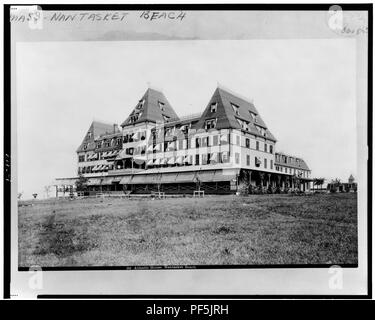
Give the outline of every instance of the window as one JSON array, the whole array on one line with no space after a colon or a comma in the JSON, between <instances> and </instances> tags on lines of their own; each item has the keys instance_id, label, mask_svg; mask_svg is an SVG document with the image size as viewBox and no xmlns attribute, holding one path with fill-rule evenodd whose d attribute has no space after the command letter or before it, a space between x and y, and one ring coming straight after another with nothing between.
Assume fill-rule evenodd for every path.
<instances>
[{"instance_id":1,"label":"window","mask_svg":"<svg viewBox=\"0 0 375 320\"><path fill-rule=\"evenodd\" d=\"M206 120L205 125L205 129L207 130L216 128L216 119L209 119L211 120Z\"/></svg>"},{"instance_id":2,"label":"window","mask_svg":"<svg viewBox=\"0 0 375 320\"><path fill-rule=\"evenodd\" d=\"M178 150L182 150L183 148L183 140L179 140L178 143Z\"/></svg>"},{"instance_id":3,"label":"window","mask_svg":"<svg viewBox=\"0 0 375 320\"><path fill-rule=\"evenodd\" d=\"M202 165L206 165L207 163L207 156L208 155L204 154L202 156Z\"/></svg>"},{"instance_id":4,"label":"window","mask_svg":"<svg viewBox=\"0 0 375 320\"><path fill-rule=\"evenodd\" d=\"M254 112L250 111L249 111L251 119L256 123L257 121L257 116Z\"/></svg>"},{"instance_id":5,"label":"window","mask_svg":"<svg viewBox=\"0 0 375 320\"><path fill-rule=\"evenodd\" d=\"M164 111L165 110L164 106L165 108L165 104L162 102L158 101L158 104L161 111Z\"/></svg>"},{"instance_id":6,"label":"window","mask_svg":"<svg viewBox=\"0 0 375 320\"><path fill-rule=\"evenodd\" d=\"M248 123L244 121L243 124L243 128L245 131L249 131L249 123Z\"/></svg>"},{"instance_id":7,"label":"window","mask_svg":"<svg viewBox=\"0 0 375 320\"><path fill-rule=\"evenodd\" d=\"M195 165L199 165L199 154L197 154L195 158Z\"/></svg>"},{"instance_id":8,"label":"window","mask_svg":"<svg viewBox=\"0 0 375 320\"><path fill-rule=\"evenodd\" d=\"M272 155L273 153L273 147L271 144L269 147L269 151Z\"/></svg>"},{"instance_id":9,"label":"window","mask_svg":"<svg viewBox=\"0 0 375 320\"><path fill-rule=\"evenodd\" d=\"M87 148L87 144L84 144L83 149L86 150Z\"/></svg>"},{"instance_id":10,"label":"window","mask_svg":"<svg viewBox=\"0 0 375 320\"><path fill-rule=\"evenodd\" d=\"M246 147L249 148L250 148L250 139L248 138L246 138L245 143Z\"/></svg>"},{"instance_id":11,"label":"window","mask_svg":"<svg viewBox=\"0 0 375 320\"><path fill-rule=\"evenodd\" d=\"M144 103L144 99L140 100L139 99L138 105L137 103L136 109L139 109L137 110L142 109Z\"/></svg>"},{"instance_id":12,"label":"window","mask_svg":"<svg viewBox=\"0 0 375 320\"><path fill-rule=\"evenodd\" d=\"M202 147L208 147L209 145L209 137L205 137L201 139Z\"/></svg>"},{"instance_id":13,"label":"window","mask_svg":"<svg viewBox=\"0 0 375 320\"><path fill-rule=\"evenodd\" d=\"M229 153L227 152L223 152L221 156L222 160L222 163L226 163L229 162Z\"/></svg>"},{"instance_id":14,"label":"window","mask_svg":"<svg viewBox=\"0 0 375 320\"><path fill-rule=\"evenodd\" d=\"M220 136L220 145L225 145L229 143L229 139L230 135L228 134L224 134Z\"/></svg>"},{"instance_id":15,"label":"window","mask_svg":"<svg viewBox=\"0 0 375 320\"><path fill-rule=\"evenodd\" d=\"M259 150L259 141L256 141L256 150Z\"/></svg>"},{"instance_id":16,"label":"window","mask_svg":"<svg viewBox=\"0 0 375 320\"><path fill-rule=\"evenodd\" d=\"M218 144L218 136L216 135L214 136L213 137L213 146L217 146Z\"/></svg>"},{"instance_id":17,"label":"window","mask_svg":"<svg viewBox=\"0 0 375 320\"><path fill-rule=\"evenodd\" d=\"M250 166L250 155L247 155L246 158L246 165L249 166Z\"/></svg>"},{"instance_id":18,"label":"window","mask_svg":"<svg viewBox=\"0 0 375 320\"><path fill-rule=\"evenodd\" d=\"M264 162L264 168L267 169L267 160L265 157Z\"/></svg>"},{"instance_id":19,"label":"window","mask_svg":"<svg viewBox=\"0 0 375 320\"><path fill-rule=\"evenodd\" d=\"M240 136L236 135L236 145L238 145L239 147L240 143Z\"/></svg>"},{"instance_id":20,"label":"window","mask_svg":"<svg viewBox=\"0 0 375 320\"><path fill-rule=\"evenodd\" d=\"M79 155L78 161L80 162L84 162L85 160L85 156L83 155Z\"/></svg>"},{"instance_id":21,"label":"window","mask_svg":"<svg viewBox=\"0 0 375 320\"><path fill-rule=\"evenodd\" d=\"M264 151L267 152L267 144L265 142L264 147Z\"/></svg>"},{"instance_id":22,"label":"window","mask_svg":"<svg viewBox=\"0 0 375 320\"><path fill-rule=\"evenodd\" d=\"M169 117L165 115L163 115L164 121L168 122L170 118L171 117Z\"/></svg>"},{"instance_id":23,"label":"window","mask_svg":"<svg viewBox=\"0 0 375 320\"><path fill-rule=\"evenodd\" d=\"M231 103L231 105L233 109L233 110L237 116L238 114L239 116L239 106L235 105L236 104Z\"/></svg>"},{"instance_id":24,"label":"window","mask_svg":"<svg viewBox=\"0 0 375 320\"><path fill-rule=\"evenodd\" d=\"M264 129L264 128L257 125L255 125L255 126L257 130L262 136L266 136L266 129Z\"/></svg>"},{"instance_id":25,"label":"window","mask_svg":"<svg viewBox=\"0 0 375 320\"><path fill-rule=\"evenodd\" d=\"M217 103L215 102L213 103L211 103L210 109L211 113L215 113L217 110Z\"/></svg>"},{"instance_id":26,"label":"window","mask_svg":"<svg viewBox=\"0 0 375 320\"><path fill-rule=\"evenodd\" d=\"M270 160L270 169L273 170L273 160Z\"/></svg>"},{"instance_id":27,"label":"window","mask_svg":"<svg viewBox=\"0 0 375 320\"><path fill-rule=\"evenodd\" d=\"M238 164L239 164L240 158L240 154L239 153L235 153L235 163Z\"/></svg>"},{"instance_id":28,"label":"window","mask_svg":"<svg viewBox=\"0 0 375 320\"><path fill-rule=\"evenodd\" d=\"M87 138L90 139L92 137L92 133L89 131L87 134Z\"/></svg>"},{"instance_id":29,"label":"window","mask_svg":"<svg viewBox=\"0 0 375 320\"><path fill-rule=\"evenodd\" d=\"M200 138L196 138L196 144L195 142L196 148L199 148L200 146L200 141L201 139Z\"/></svg>"},{"instance_id":30,"label":"window","mask_svg":"<svg viewBox=\"0 0 375 320\"><path fill-rule=\"evenodd\" d=\"M256 167L260 167L261 162L258 157L255 157L255 165Z\"/></svg>"}]
</instances>

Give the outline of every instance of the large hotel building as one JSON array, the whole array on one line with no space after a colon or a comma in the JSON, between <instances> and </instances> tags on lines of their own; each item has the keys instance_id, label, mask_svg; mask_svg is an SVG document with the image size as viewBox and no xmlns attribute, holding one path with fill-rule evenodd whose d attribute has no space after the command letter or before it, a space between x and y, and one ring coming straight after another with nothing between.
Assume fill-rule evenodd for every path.
<instances>
[{"instance_id":1,"label":"large hotel building","mask_svg":"<svg viewBox=\"0 0 375 320\"><path fill-rule=\"evenodd\" d=\"M305 161L300 158L277 152L276 144L277 140L266 125L253 103L226 89L218 87L213 94L202 114L179 117L161 91L149 88L137 103L127 119L119 127L115 124L107 124L95 121L91 124L77 151L77 168L76 177L57 179L57 195L68 187L72 187L79 176L85 176L88 193L128 191L134 193L148 193L155 191L191 194L198 189L208 193L234 193L245 186L265 190L272 188L307 191L310 187L311 172Z\"/></svg>"}]
</instances>

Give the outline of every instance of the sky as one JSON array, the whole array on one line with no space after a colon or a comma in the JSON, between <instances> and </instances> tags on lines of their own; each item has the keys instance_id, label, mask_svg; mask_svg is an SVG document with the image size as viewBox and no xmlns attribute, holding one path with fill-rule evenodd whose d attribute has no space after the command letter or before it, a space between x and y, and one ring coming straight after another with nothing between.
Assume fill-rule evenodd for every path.
<instances>
[{"instance_id":1,"label":"sky","mask_svg":"<svg viewBox=\"0 0 375 320\"><path fill-rule=\"evenodd\" d=\"M203 111L218 84L252 100L269 129L277 139L276 150L302 157L310 167L313 177L339 178L346 181L350 174L356 175L356 45L353 39L272 39L264 40L107 41L19 42L16 48L17 150L18 190L24 192L24 198L29 198L35 192L44 197L43 188L58 177L73 177L76 173L76 151L93 120L122 124L150 85L161 89L179 116Z\"/></svg>"}]
</instances>

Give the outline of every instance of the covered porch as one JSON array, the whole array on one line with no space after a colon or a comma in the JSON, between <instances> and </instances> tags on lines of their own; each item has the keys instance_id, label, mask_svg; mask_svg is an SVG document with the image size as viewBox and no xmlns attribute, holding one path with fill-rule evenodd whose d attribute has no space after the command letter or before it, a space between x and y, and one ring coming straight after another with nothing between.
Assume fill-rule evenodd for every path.
<instances>
[{"instance_id":1,"label":"covered porch","mask_svg":"<svg viewBox=\"0 0 375 320\"><path fill-rule=\"evenodd\" d=\"M295 175L291 175L282 173L268 172L264 171L256 170L241 169L239 174L238 181L239 190L240 189L248 188L249 191L255 190L263 192L278 193L282 193L296 191L305 192L310 191L310 187L311 179L299 177Z\"/></svg>"}]
</instances>

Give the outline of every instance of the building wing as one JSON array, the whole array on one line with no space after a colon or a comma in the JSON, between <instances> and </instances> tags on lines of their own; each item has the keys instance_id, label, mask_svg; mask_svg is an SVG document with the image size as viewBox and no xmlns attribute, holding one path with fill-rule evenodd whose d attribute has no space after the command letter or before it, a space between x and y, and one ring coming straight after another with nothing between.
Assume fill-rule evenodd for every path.
<instances>
[{"instance_id":1,"label":"building wing","mask_svg":"<svg viewBox=\"0 0 375 320\"><path fill-rule=\"evenodd\" d=\"M102 122L97 121L93 121L88 130L82 142L78 148L77 151L78 152L94 150L95 148L95 139L104 134L114 133L115 132L119 132L119 130L116 124L110 124Z\"/></svg>"}]
</instances>

